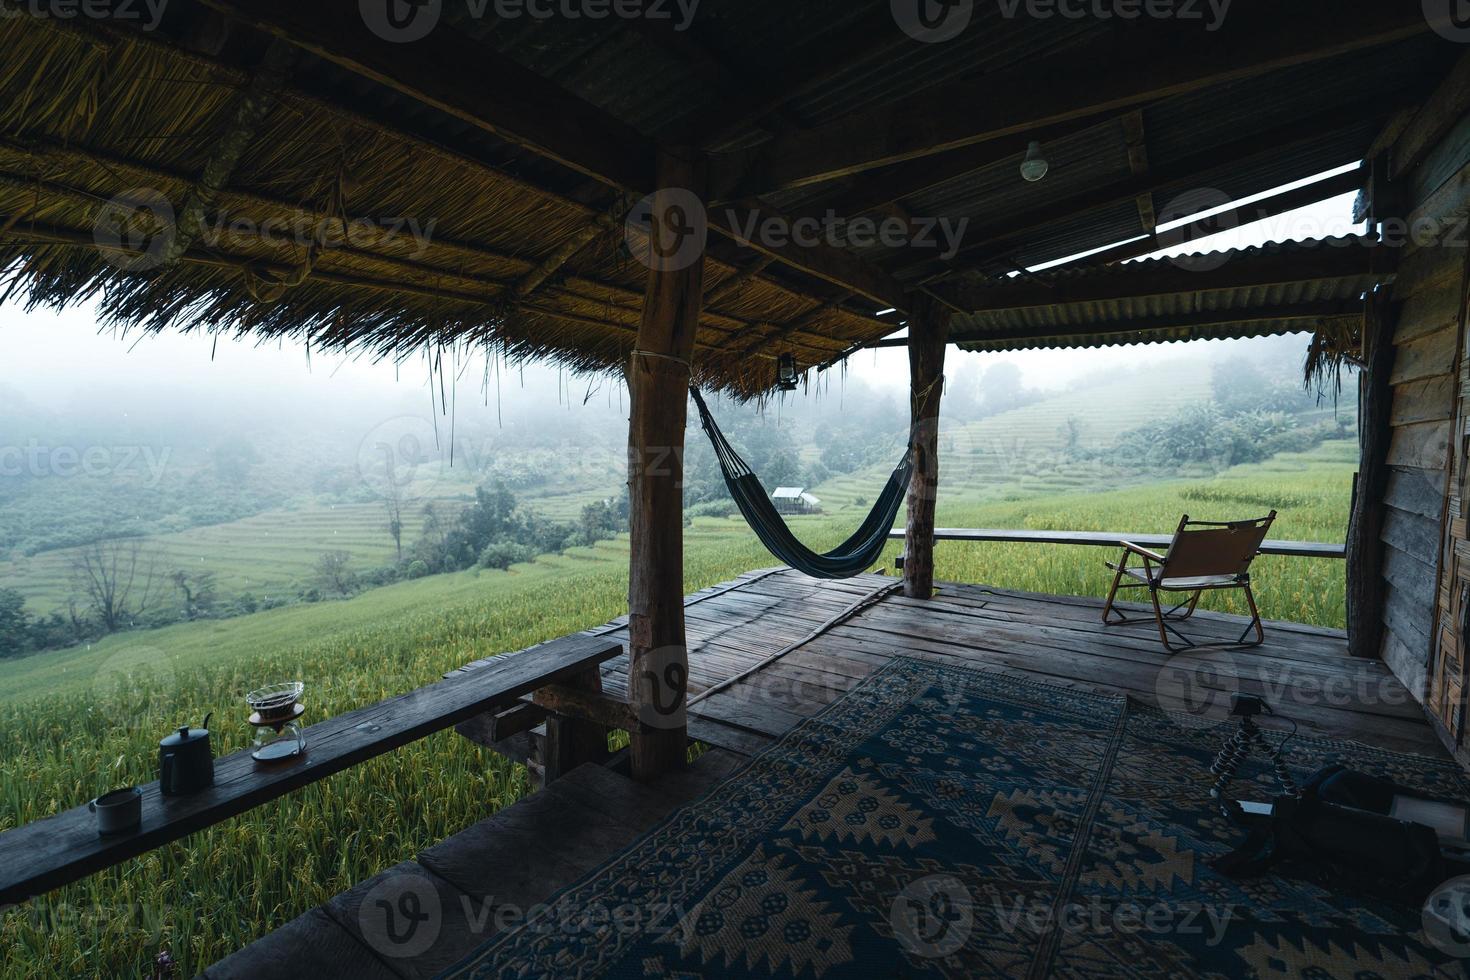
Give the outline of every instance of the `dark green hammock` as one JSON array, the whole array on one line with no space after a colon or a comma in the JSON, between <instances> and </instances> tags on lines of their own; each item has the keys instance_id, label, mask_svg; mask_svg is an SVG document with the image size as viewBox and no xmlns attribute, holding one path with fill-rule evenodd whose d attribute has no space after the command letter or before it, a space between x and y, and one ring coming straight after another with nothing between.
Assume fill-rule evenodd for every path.
<instances>
[{"instance_id":1,"label":"dark green hammock","mask_svg":"<svg viewBox=\"0 0 1470 980\"><path fill-rule=\"evenodd\" d=\"M880 558L909 485L913 470L912 451L906 451L902 462L889 479L872 511L853 535L831 552L820 554L803 545L794 535L777 510L758 479L722 433L698 390L691 387L690 391L717 456L729 492L752 529L772 554L791 567L816 578L843 579L861 574Z\"/></svg>"}]
</instances>

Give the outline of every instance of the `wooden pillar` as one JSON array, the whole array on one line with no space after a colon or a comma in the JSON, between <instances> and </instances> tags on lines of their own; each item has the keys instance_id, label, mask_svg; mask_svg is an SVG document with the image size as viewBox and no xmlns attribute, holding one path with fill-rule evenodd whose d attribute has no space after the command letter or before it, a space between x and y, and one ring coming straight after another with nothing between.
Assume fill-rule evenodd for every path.
<instances>
[{"instance_id":1,"label":"wooden pillar","mask_svg":"<svg viewBox=\"0 0 1470 980\"><path fill-rule=\"evenodd\" d=\"M939 467L938 454L939 417L944 381L944 366L951 316L950 310L926 296L918 299L909 321L909 350L914 448L914 474L908 495L904 571L904 592L907 597L926 599L932 597L934 576L934 536Z\"/></svg>"},{"instance_id":2,"label":"wooden pillar","mask_svg":"<svg viewBox=\"0 0 1470 980\"><path fill-rule=\"evenodd\" d=\"M684 766L687 756L687 695L688 661L683 600L683 460L692 359L704 291L704 237L707 227L702 205L706 179L704 163L696 152L663 150L658 159L658 191L652 196L650 250L643 257L650 268L638 341L628 369L631 409L629 456L631 556L629 601L630 641L629 701L643 728L631 736L632 774L643 781Z\"/></svg>"},{"instance_id":3,"label":"wooden pillar","mask_svg":"<svg viewBox=\"0 0 1470 980\"><path fill-rule=\"evenodd\" d=\"M1383 636L1384 596L1383 568L1384 547L1381 539L1389 478L1388 451L1392 435L1391 422L1393 395L1391 380L1396 352L1388 289L1380 289L1368 297L1363 328L1365 370L1360 374L1360 467L1355 487L1346 548L1347 610L1350 655L1357 657L1381 658Z\"/></svg>"}]
</instances>

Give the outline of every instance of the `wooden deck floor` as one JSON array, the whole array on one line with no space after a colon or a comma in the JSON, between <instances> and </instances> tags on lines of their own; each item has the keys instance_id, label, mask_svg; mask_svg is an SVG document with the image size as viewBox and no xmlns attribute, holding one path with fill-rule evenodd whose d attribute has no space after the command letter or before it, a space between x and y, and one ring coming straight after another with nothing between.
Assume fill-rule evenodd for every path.
<instances>
[{"instance_id":1,"label":"wooden deck floor","mask_svg":"<svg viewBox=\"0 0 1470 980\"><path fill-rule=\"evenodd\" d=\"M715 748L690 770L644 787L605 769L589 766L306 915L207 971L209 980L271 976L285 970L325 977L428 977L482 944L497 928L486 909L535 905L604 862L674 810L706 792L748 757L842 695L893 657L902 656L1034 677L1048 682L1126 694L1152 704L1177 691L1180 672L1193 681L1196 693L1225 705L1232 690L1261 694L1304 732L1356 740L1393 750L1447 757L1423 712L1382 663L1349 659L1342 633L1291 624L1267 624L1267 643L1259 648L1170 657L1149 625L1103 628L1100 601L945 584L933 601L914 601L892 593L896 580L875 575L827 583L785 571L753 573L689 597L692 735ZM444 912L434 945L417 956L388 955L363 933L362 907L404 875L425 883ZM1244 619L1204 613L1189 626L1190 635L1217 642L1241 636ZM603 666L606 691L626 690L626 656ZM622 638L626 624L617 621L587 633Z\"/></svg>"}]
</instances>

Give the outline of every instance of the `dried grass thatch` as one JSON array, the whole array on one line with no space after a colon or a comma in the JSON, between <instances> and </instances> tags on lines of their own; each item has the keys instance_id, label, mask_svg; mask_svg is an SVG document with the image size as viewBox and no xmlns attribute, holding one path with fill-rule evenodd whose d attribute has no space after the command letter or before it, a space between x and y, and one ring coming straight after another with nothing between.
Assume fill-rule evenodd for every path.
<instances>
[{"instance_id":1,"label":"dried grass thatch","mask_svg":"<svg viewBox=\"0 0 1470 980\"><path fill-rule=\"evenodd\" d=\"M249 74L141 35L94 33L66 23L14 16L0 22L0 268L7 276L0 294L37 307L96 300L104 326L298 339L313 348L393 358L440 346L479 344L515 361L553 358L579 371L620 370L633 350L646 271L628 255L619 212L604 212L288 87L282 92L204 216L206 232L175 264L150 265L179 223L169 219L192 198L250 80ZM742 270L711 261L708 288L721 294L703 318L696 358L696 381L747 398L772 387L776 355L791 350L802 364L820 364L893 328L758 274L725 291Z\"/></svg>"}]
</instances>

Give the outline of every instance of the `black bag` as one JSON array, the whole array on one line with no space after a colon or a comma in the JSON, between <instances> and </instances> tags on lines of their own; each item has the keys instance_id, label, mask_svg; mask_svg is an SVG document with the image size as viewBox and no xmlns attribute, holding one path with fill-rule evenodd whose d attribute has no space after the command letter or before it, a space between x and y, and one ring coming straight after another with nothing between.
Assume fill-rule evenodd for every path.
<instances>
[{"instance_id":1,"label":"black bag","mask_svg":"<svg viewBox=\"0 0 1470 980\"><path fill-rule=\"evenodd\" d=\"M1419 905L1445 879L1463 871L1442 856L1436 833L1430 827L1387 817L1394 795L1404 791L1387 781L1352 773L1339 766L1320 771L1304 786L1301 797L1278 797L1274 802L1272 816L1262 819L1239 849L1215 861L1214 868L1231 878L1247 878L1262 875L1283 862L1300 862L1317 874L1392 901Z\"/></svg>"}]
</instances>

